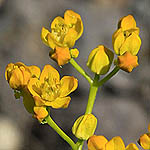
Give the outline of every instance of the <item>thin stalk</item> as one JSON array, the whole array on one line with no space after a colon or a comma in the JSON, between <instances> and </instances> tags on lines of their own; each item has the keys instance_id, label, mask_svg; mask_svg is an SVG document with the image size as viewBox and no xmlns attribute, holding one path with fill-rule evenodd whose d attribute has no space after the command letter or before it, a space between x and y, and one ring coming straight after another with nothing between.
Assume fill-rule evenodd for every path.
<instances>
[{"instance_id":1,"label":"thin stalk","mask_svg":"<svg viewBox=\"0 0 150 150\"><path fill-rule=\"evenodd\" d=\"M78 150L78 149L77 145L73 142L71 138L66 135L62 130L62 128L61 130L58 126L53 120L50 116L46 117L45 119L49 125L51 127L66 141L72 148L72 150Z\"/></svg>"},{"instance_id":2,"label":"thin stalk","mask_svg":"<svg viewBox=\"0 0 150 150\"><path fill-rule=\"evenodd\" d=\"M90 85L91 83L92 85L93 81L89 75L83 70L73 58L72 59L71 57L70 62L75 69L89 82Z\"/></svg>"},{"instance_id":3,"label":"thin stalk","mask_svg":"<svg viewBox=\"0 0 150 150\"><path fill-rule=\"evenodd\" d=\"M101 80L99 81L97 85L100 86L101 86L112 77L118 72L120 68L117 66L108 74L108 75Z\"/></svg>"},{"instance_id":4,"label":"thin stalk","mask_svg":"<svg viewBox=\"0 0 150 150\"><path fill-rule=\"evenodd\" d=\"M91 114L92 112L95 100L98 89L98 88L97 84L99 79L99 75L95 74L95 76L94 80L92 84L90 84L90 89L88 101L86 108L85 114ZM78 140L76 144L77 146L78 144L78 150L82 150L83 144L84 144L84 140Z\"/></svg>"},{"instance_id":5,"label":"thin stalk","mask_svg":"<svg viewBox=\"0 0 150 150\"><path fill-rule=\"evenodd\" d=\"M93 107L95 100L98 89L98 88L97 84L99 79L99 75L95 74L94 82L93 83L90 87L89 96L87 105L86 109L85 114L89 114L92 113Z\"/></svg>"}]
</instances>

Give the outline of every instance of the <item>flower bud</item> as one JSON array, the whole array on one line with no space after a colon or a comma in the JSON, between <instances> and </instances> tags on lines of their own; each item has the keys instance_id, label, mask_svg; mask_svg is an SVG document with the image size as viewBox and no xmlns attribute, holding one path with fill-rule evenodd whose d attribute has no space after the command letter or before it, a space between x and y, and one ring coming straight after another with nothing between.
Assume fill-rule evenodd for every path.
<instances>
[{"instance_id":1,"label":"flower bud","mask_svg":"<svg viewBox=\"0 0 150 150\"><path fill-rule=\"evenodd\" d=\"M78 118L75 122L72 128L72 131L75 136L80 139L86 140L91 136L94 134L97 124L97 120L95 116L91 114L85 114L87 115L83 115Z\"/></svg>"},{"instance_id":2,"label":"flower bud","mask_svg":"<svg viewBox=\"0 0 150 150\"><path fill-rule=\"evenodd\" d=\"M97 48L93 49L88 58L87 66L89 67L91 71L97 74L103 75L106 74L109 70L113 60L114 56L113 52L110 50L106 48L103 45L99 45Z\"/></svg>"},{"instance_id":3,"label":"flower bud","mask_svg":"<svg viewBox=\"0 0 150 150\"><path fill-rule=\"evenodd\" d=\"M18 62L14 64L12 63L8 64L5 71L5 77L9 84L11 88L19 90L25 86L26 86L28 82L31 77L36 77L38 78L40 74L40 69L38 67L34 66L27 66L20 62Z\"/></svg>"},{"instance_id":4,"label":"flower bud","mask_svg":"<svg viewBox=\"0 0 150 150\"><path fill-rule=\"evenodd\" d=\"M79 52L77 48L73 48L75 49L71 49L70 52L72 58L77 58L79 54Z\"/></svg>"},{"instance_id":5,"label":"flower bud","mask_svg":"<svg viewBox=\"0 0 150 150\"><path fill-rule=\"evenodd\" d=\"M88 150L105 150L105 144L109 141L103 136L98 136L95 135L91 136L88 140Z\"/></svg>"},{"instance_id":6,"label":"flower bud","mask_svg":"<svg viewBox=\"0 0 150 150\"><path fill-rule=\"evenodd\" d=\"M137 55L138 52L140 48L141 44L141 40L139 36L139 29L140 28L136 27L136 22L133 16L131 15L127 15L129 16L126 16L122 18L121 19L118 24L118 30L115 31L112 37L112 42L114 50L117 55L122 55L126 52L128 51L129 52L133 55Z\"/></svg>"}]
</instances>

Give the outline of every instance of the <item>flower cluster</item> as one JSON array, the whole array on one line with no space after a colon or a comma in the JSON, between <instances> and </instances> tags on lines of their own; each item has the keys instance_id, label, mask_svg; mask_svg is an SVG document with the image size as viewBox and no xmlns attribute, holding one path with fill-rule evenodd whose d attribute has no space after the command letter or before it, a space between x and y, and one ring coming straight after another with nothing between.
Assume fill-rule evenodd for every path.
<instances>
[{"instance_id":1,"label":"flower cluster","mask_svg":"<svg viewBox=\"0 0 150 150\"><path fill-rule=\"evenodd\" d=\"M133 143L126 146L120 136L113 137L109 142L104 136L99 136L93 135L97 126L97 118L92 113L93 106L98 88L107 81L121 69L127 72L131 72L134 68L138 66L138 59L137 54L141 45L141 40L139 36L139 29L136 25L136 22L132 14L121 18L118 24L118 28L112 36L112 42L114 51L118 58L114 61L114 52L103 45L99 45L91 51L88 58L87 65L92 72L95 74L94 80L77 64L73 58L77 58L79 54L78 48L73 48L76 42L81 36L83 32L83 24L80 15L71 10L67 10L64 14L64 18L59 16L54 19L51 24L51 31L50 31L43 27L41 34L41 38L44 44L51 48L49 54L52 59L56 61L59 66L63 65L70 62L73 66L90 84L90 89L88 102L85 113L76 120L72 128L72 133L78 138L78 142L75 144L55 123L51 118L49 114L51 108L59 109L60 108L67 108L70 102L71 98L69 94L77 89L78 81L74 76L65 76L60 79L60 76L57 70L50 65L45 65L42 71L36 66L27 66L20 62L8 64L5 71L5 77L14 92L16 99L23 97L23 102L26 109L30 113L41 122L45 121L65 140L70 144L73 150L81 150L83 145L84 140L88 140L88 150L138 150L138 147ZM148 132L140 137L139 144L145 149L150 149L150 125L148 126ZM115 65L114 69L109 74L102 79L100 79L100 75L105 75L110 70L113 60Z\"/></svg>"},{"instance_id":2,"label":"flower cluster","mask_svg":"<svg viewBox=\"0 0 150 150\"><path fill-rule=\"evenodd\" d=\"M20 62L19 62L14 64L12 63L8 64L6 68L5 75L6 79L8 82L11 88L15 90L16 99L17 97L18 99L21 95L23 98L23 100L26 110L31 113L40 121L42 121L48 114L47 107L51 106L50 107L58 109L59 108L67 108L69 103L71 99L68 95L76 89L78 85L78 83L77 79L72 76L65 76L60 80L59 72L50 65L45 65L45 66L41 73L39 68L36 66L27 66Z\"/></svg>"},{"instance_id":3,"label":"flower cluster","mask_svg":"<svg viewBox=\"0 0 150 150\"><path fill-rule=\"evenodd\" d=\"M141 40L139 36L139 29L140 28L136 27L136 22L132 15L128 15L120 19L119 23L118 24L118 28L115 32L112 37L112 42L114 50L114 51L117 55L118 56L114 63L121 69L127 72L131 72L133 69L134 68L138 66L138 57L136 56L140 48L141 44ZM109 70L113 60L114 56L113 52L102 45L99 45L98 47L93 50L92 51L89 56L88 59L87 65L90 69L93 72L97 74L102 75L106 74Z\"/></svg>"}]
</instances>

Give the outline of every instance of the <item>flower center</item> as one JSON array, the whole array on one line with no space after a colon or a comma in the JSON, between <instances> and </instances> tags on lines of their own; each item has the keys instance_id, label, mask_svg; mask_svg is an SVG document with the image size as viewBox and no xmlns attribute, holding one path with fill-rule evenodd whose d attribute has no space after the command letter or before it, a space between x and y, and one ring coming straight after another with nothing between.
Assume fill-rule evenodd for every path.
<instances>
[{"instance_id":1,"label":"flower center","mask_svg":"<svg viewBox=\"0 0 150 150\"><path fill-rule=\"evenodd\" d=\"M67 25L62 23L57 23L59 24L55 24L55 28L52 28L52 32L54 39L58 42L64 43L63 42L65 37L68 31L68 26Z\"/></svg>"},{"instance_id":2,"label":"flower center","mask_svg":"<svg viewBox=\"0 0 150 150\"><path fill-rule=\"evenodd\" d=\"M60 92L60 85L59 81L58 81L54 78L49 78L45 79L45 80L43 84L42 83L40 87L41 89L41 97L46 100L49 101L54 101L58 96L59 98Z\"/></svg>"}]
</instances>

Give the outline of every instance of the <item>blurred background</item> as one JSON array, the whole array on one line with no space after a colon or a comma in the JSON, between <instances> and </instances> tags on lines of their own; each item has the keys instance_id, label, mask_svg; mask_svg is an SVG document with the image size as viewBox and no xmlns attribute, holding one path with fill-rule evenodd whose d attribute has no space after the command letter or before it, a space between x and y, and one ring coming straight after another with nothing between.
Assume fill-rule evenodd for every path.
<instances>
[{"instance_id":1,"label":"blurred background","mask_svg":"<svg viewBox=\"0 0 150 150\"><path fill-rule=\"evenodd\" d=\"M66 9L71 9L81 15L84 25L84 32L82 36L77 42L75 46L80 50L80 55L76 60L92 77L93 75L86 66L88 56L91 50L100 44L104 44L108 48L112 49L112 35L117 28L118 20L122 17L131 14L136 18L137 25L140 29L140 34L142 41L142 45L138 55L139 55L139 66L129 74L121 71L101 88L99 89L93 112L98 119L98 124L96 132L97 135L105 135L109 140L114 136L121 136L127 144L134 142L138 145L136 141L143 133L147 132L147 127L150 120L150 36L150 0L0 0L0 86L0 150L71 150L70 146L63 140L47 125L42 125L35 119L33 119L31 115L27 113L22 103L22 100L15 100L12 89L9 86L4 77L4 71L7 64L11 62L14 63L20 61L28 65L37 65L42 69L45 64L50 64L57 68L61 75L74 75L79 81L79 88L71 95L72 99L70 105L67 109L51 110L51 115L54 119L72 139L76 140L70 131L75 120L84 113L88 97L89 86L85 79L69 64L65 65L62 69L58 67L56 63L49 59L48 53L50 49L43 44L40 37L42 26L49 28L51 21L57 16L63 16ZM88 150L86 144L84 146L84 150Z\"/></svg>"}]
</instances>

